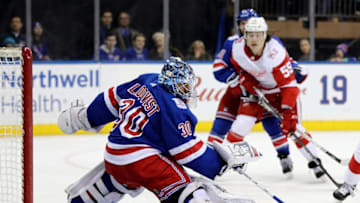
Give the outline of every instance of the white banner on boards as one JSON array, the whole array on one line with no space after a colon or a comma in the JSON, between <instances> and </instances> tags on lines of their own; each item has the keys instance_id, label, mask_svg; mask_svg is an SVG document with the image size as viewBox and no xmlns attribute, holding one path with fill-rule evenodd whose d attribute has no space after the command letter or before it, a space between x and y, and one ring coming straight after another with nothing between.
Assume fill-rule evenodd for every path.
<instances>
[{"instance_id":1,"label":"white banner on boards","mask_svg":"<svg viewBox=\"0 0 360 203\"><path fill-rule=\"evenodd\" d=\"M70 106L70 102L76 98L82 99L87 104L91 102L98 94L110 87L129 81L133 79L142 73L159 73L162 67L162 63L133 63L125 64L107 63L103 64L97 63L57 63L51 64L33 64L33 83L34 87L33 96L34 124L55 124L60 111ZM310 75L302 86L301 84L301 96L303 116L303 120L322 120L326 121L345 120L360 120L360 109L358 106L360 99L357 89L360 85L360 64L303 64L302 66L308 69ZM226 86L214 79L211 63L194 63L193 65L197 78L197 91L199 95L198 107L193 110L199 121L213 121L219 101L224 93ZM0 109L11 108L11 105L16 105L16 101L13 102L7 98L2 98Z\"/></svg>"}]
</instances>

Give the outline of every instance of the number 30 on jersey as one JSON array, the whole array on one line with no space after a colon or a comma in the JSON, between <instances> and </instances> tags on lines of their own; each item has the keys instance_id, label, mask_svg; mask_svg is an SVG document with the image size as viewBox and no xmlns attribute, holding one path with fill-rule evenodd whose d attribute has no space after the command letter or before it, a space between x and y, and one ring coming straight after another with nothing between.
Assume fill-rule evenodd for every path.
<instances>
[{"instance_id":1,"label":"number 30 on jersey","mask_svg":"<svg viewBox=\"0 0 360 203\"><path fill-rule=\"evenodd\" d=\"M122 136L129 138L141 137L144 128L148 122L148 117L140 106L134 106L135 101L132 99L122 99L119 104L119 118L115 123L112 130L115 130L118 125Z\"/></svg>"}]
</instances>

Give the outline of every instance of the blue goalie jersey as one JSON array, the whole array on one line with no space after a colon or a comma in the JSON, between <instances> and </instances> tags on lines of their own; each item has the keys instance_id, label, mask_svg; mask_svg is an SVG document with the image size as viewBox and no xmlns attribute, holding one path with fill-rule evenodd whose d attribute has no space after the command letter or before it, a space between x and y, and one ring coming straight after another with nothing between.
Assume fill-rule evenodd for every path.
<instances>
[{"instance_id":1,"label":"blue goalie jersey","mask_svg":"<svg viewBox=\"0 0 360 203\"><path fill-rule=\"evenodd\" d=\"M111 122L115 122L108 138L108 142L105 153L105 160L118 165L124 165L132 163L153 155L160 154L170 157L181 165L184 165L210 178L214 178L219 172L225 163L217 153L199 138L194 135L194 132L197 120L185 102L167 91L158 82L158 74L143 74L134 80L109 89L103 93L99 94L89 106L87 112L88 119L93 128Z\"/></svg>"}]
</instances>

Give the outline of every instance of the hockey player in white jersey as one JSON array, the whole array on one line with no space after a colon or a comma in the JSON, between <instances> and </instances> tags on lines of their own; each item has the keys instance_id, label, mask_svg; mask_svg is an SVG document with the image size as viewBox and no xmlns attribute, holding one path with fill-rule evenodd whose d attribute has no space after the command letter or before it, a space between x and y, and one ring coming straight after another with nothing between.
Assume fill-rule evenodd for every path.
<instances>
[{"instance_id":1,"label":"hockey player in white jersey","mask_svg":"<svg viewBox=\"0 0 360 203\"><path fill-rule=\"evenodd\" d=\"M235 40L232 48L230 61L240 78L239 81L241 86L245 88L250 93L256 95L254 87L260 89L275 108L282 113L284 120L282 123L283 134L290 136L292 132L302 128L301 124L298 120L297 109L297 100L299 92L288 54L285 48L276 40L267 35L267 25L263 17L254 17L249 19L245 27L245 33L244 37ZM238 141L243 140L246 135L249 134L256 121L265 118L270 115L262 107L255 102L244 102L240 104L237 117L231 127L226 139L232 141ZM296 143L300 151L309 162L308 164L309 168L313 169L316 177L321 177L324 173L321 169L318 164L319 159L315 160L297 141ZM313 144L301 136L299 136L302 141L314 156L317 157L317 152Z\"/></svg>"},{"instance_id":2,"label":"hockey player in white jersey","mask_svg":"<svg viewBox=\"0 0 360 203\"><path fill-rule=\"evenodd\" d=\"M251 9L242 9L237 18L240 34L231 36L225 41L223 49L216 55L216 58L213 64L213 72L216 80L220 82L228 84L228 87L220 100L215 119L208 140L209 142L216 141L220 142L224 139L237 115L237 110L242 99L250 95L240 89L238 77L239 79L239 75L235 70L231 61L232 55L232 47L235 41L242 37L244 33L246 22L253 17L259 17L255 10ZM288 142L288 138L282 132L279 120L275 117L267 116L260 119L265 130L271 138L274 147L280 160L282 171L287 177L292 177L293 164L290 156L290 152ZM290 56L290 61L294 72L297 83L301 84L307 77L308 72L301 67ZM309 160L308 167L313 169L316 177L319 178L324 174L316 165L313 159L311 159L305 151L300 143L295 142L297 147L302 153ZM305 128L301 125L301 111L299 111L297 129L301 130L301 134L305 134L309 137L311 137L310 133L306 132ZM303 136L298 134L299 136L307 147L313 148ZM274 39L283 45L280 39L275 36L270 36ZM298 100L297 108L301 106L299 98Z\"/></svg>"},{"instance_id":3,"label":"hockey player in white jersey","mask_svg":"<svg viewBox=\"0 0 360 203\"><path fill-rule=\"evenodd\" d=\"M218 175L222 174L225 168L233 168L237 170L244 170L245 163L259 158L259 153L253 153L253 148L241 142L230 144L217 145L216 151L194 135L195 126L198 121L187 105L187 100L194 96L195 75L190 65L178 58L171 57L164 65L160 74L143 74L131 81L110 88L97 96L88 107L78 103L70 108L63 111L58 118L58 125L63 132L70 134L80 129L87 130L98 130L102 125L114 121L114 125L108 136L108 141L105 148L104 161L75 183L66 189L70 203L96 202L111 203L118 202L126 193L135 198L145 188L154 193L161 202L189 202L193 203L218 202L227 202L250 203L254 201L247 199L241 199L222 190L211 181L192 177L184 170L184 166L188 167L209 179L213 179ZM249 153L244 153L244 147L246 148Z\"/></svg>"},{"instance_id":4,"label":"hockey player in white jersey","mask_svg":"<svg viewBox=\"0 0 360 203\"><path fill-rule=\"evenodd\" d=\"M360 182L360 142L359 142L348 165L345 172L344 179L344 183L336 190L333 193L334 198L341 201L345 199L350 195L353 195L357 184Z\"/></svg>"}]
</instances>

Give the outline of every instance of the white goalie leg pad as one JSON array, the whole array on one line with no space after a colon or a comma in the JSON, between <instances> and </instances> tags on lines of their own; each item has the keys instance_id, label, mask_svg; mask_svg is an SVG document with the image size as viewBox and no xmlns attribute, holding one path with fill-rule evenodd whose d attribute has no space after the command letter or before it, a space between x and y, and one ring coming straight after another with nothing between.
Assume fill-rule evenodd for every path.
<instances>
[{"instance_id":1,"label":"white goalie leg pad","mask_svg":"<svg viewBox=\"0 0 360 203\"><path fill-rule=\"evenodd\" d=\"M86 174L80 179L76 182L72 184L65 189L65 191L69 196L71 198L77 196L81 195L80 194L85 192L89 186L95 183L96 183L97 179L98 181L104 173L105 171L105 167L104 162L101 162L94 168Z\"/></svg>"},{"instance_id":2,"label":"white goalie leg pad","mask_svg":"<svg viewBox=\"0 0 360 203\"><path fill-rule=\"evenodd\" d=\"M180 203L184 203L188 198L188 197L192 196L192 199L188 202L191 203L205 203L210 202L210 198L205 190L204 191L203 184L200 182L195 181L190 183L189 183L185 188L180 195L178 202Z\"/></svg>"},{"instance_id":3,"label":"white goalie leg pad","mask_svg":"<svg viewBox=\"0 0 360 203\"><path fill-rule=\"evenodd\" d=\"M64 133L71 134L81 129L83 130L95 132L99 132L102 128L104 126L92 127L91 126L87 117L87 109L81 100L78 99L72 102L71 103L71 107L61 112L58 118L58 125L59 127Z\"/></svg>"},{"instance_id":4,"label":"white goalie leg pad","mask_svg":"<svg viewBox=\"0 0 360 203\"><path fill-rule=\"evenodd\" d=\"M236 203L256 203L253 201L254 200L241 198L228 192L224 189L218 185L216 185L213 181L207 180L205 178L195 177L197 178L192 178L193 182L189 183L183 191L179 198L179 203L183 203L186 199L188 197L191 195L194 197L190 201L190 203L201 203L205 202L220 203L229 203L227 202Z\"/></svg>"},{"instance_id":5,"label":"white goalie leg pad","mask_svg":"<svg viewBox=\"0 0 360 203\"><path fill-rule=\"evenodd\" d=\"M69 202L75 198L79 197L85 202L93 202L95 198L96 202L105 203L115 203L119 201L125 194L129 194L130 196L135 197L143 191L143 188L128 189L124 186L116 181L111 175L107 174L110 178L111 184L115 187L117 191L109 191L102 179L103 175L105 175L105 166L103 161L94 168L79 180L73 184L68 187L65 191L68 195ZM88 194L89 192L91 194L92 198Z\"/></svg>"}]
</instances>

